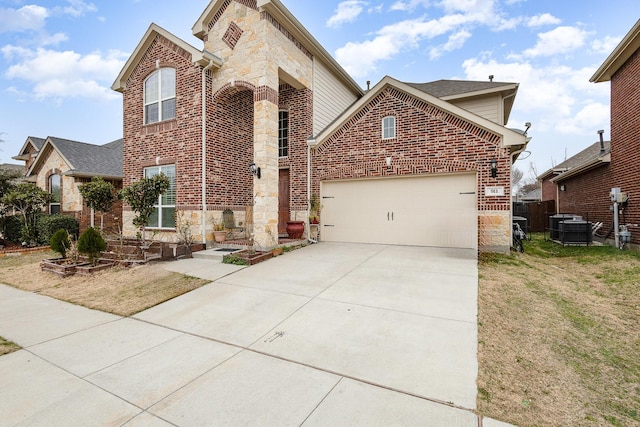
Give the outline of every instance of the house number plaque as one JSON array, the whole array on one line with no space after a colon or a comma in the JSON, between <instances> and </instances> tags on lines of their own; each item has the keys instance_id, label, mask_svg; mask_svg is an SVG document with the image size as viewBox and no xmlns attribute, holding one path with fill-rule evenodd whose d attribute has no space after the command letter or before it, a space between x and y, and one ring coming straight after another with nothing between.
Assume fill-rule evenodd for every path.
<instances>
[{"instance_id":1,"label":"house number plaque","mask_svg":"<svg viewBox=\"0 0 640 427\"><path fill-rule=\"evenodd\" d=\"M505 191L504 187L485 187L485 196L490 197L498 197L503 196L505 195Z\"/></svg>"}]
</instances>

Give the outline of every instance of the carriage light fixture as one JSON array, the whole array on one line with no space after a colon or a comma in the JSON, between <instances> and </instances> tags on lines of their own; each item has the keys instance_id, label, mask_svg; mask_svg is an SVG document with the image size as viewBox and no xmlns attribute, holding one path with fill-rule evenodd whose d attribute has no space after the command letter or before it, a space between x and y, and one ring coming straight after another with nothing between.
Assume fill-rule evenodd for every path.
<instances>
[{"instance_id":1,"label":"carriage light fixture","mask_svg":"<svg viewBox=\"0 0 640 427\"><path fill-rule=\"evenodd\" d=\"M492 159L490 163L491 171L491 177L493 178L497 177L497 161L494 157L494 159Z\"/></svg>"},{"instance_id":2,"label":"carriage light fixture","mask_svg":"<svg viewBox=\"0 0 640 427\"><path fill-rule=\"evenodd\" d=\"M252 162L249 166L250 172L259 179L261 178L261 168L256 166L255 163Z\"/></svg>"}]
</instances>

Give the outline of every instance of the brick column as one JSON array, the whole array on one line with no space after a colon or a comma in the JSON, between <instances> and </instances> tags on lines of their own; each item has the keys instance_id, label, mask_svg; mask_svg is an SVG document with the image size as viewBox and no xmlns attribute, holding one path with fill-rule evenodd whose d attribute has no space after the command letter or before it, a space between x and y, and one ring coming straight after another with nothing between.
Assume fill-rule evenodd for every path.
<instances>
[{"instance_id":1,"label":"brick column","mask_svg":"<svg viewBox=\"0 0 640 427\"><path fill-rule=\"evenodd\" d=\"M261 179L254 177L253 233L256 246L261 248L272 247L273 242L271 237L264 228L269 227L273 236L277 236L278 214L278 109L278 91L263 85L255 91L254 117L254 163L261 168Z\"/></svg>"}]
</instances>

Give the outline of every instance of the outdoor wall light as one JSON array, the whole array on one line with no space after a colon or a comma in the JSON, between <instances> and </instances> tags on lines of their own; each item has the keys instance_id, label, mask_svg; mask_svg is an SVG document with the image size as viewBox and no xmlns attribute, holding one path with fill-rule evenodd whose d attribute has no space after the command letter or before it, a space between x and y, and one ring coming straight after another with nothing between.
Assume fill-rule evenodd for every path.
<instances>
[{"instance_id":1,"label":"outdoor wall light","mask_svg":"<svg viewBox=\"0 0 640 427\"><path fill-rule=\"evenodd\" d=\"M388 170L391 170L391 164L392 158L390 157L386 157L386 165Z\"/></svg>"},{"instance_id":2,"label":"outdoor wall light","mask_svg":"<svg viewBox=\"0 0 640 427\"><path fill-rule=\"evenodd\" d=\"M261 178L261 168L256 166L255 163L252 162L249 166L250 172L259 179Z\"/></svg>"},{"instance_id":3,"label":"outdoor wall light","mask_svg":"<svg viewBox=\"0 0 640 427\"><path fill-rule=\"evenodd\" d=\"M564 185L560 185L560 191L566 191L566 186Z\"/></svg>"},{"instance_id":4,"label":"outdoor wall light","mask_svg":"<svg viewBox=\"0 0 640 427\"><path fill-rule=\"evenodd\" d=\"M497 177L497 161L494 157L494 159L492 159L490 163L491 171L491 177L493 178Z\"/></svg>"}]
</instances>

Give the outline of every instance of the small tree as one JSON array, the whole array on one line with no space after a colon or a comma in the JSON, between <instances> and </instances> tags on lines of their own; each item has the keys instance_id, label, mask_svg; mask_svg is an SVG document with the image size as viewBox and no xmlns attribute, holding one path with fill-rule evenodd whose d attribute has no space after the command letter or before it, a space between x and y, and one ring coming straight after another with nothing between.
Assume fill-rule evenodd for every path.
<instances>
[{"instance_id":1,"label":"small tree","mask_svg":"<svg viewBox=\"0 0 640 427\"><path fill-rule=\"evenodd\" d=\"M68 232L64 229L60 229L54 233L50 240L50 246L53 251L60 253L62 258L66 258L66 252L68 248L69 250L70 245L70 241Z\"/></svg>"},{"instance_id":2,"label":"small tree","mask_svg":"<svg viewBox=\"0 0 640 427\"><path fill-rule=\"evenodd\" d=\"M37 214L43 210L52 200L52 195L48 193L31 183L20 183L6 193L2 199L2 203L16 209L22 214L24 222L22 237L22 241L30 244L36 242L36 226Z\"/></svg>"},{"instance_id":3,"label":"small tree","mask_svg":"<svg viewBox=\"0 0 640 427\"><path fill-rule=\"evenodd\" d=\"M104 217L105 213L110 211L116 198L115 195L115 189L113 185L105 180L101 177L93 177L91 182L79 186L79 190L84 200L84 203L92 210L91 225L93 228L94 224L94 219L93 214L95 210L101 212L101 219L100 230L103 231Z\"/></svg>"},{"instance_id":4,"label":"small tree","mask_svg":"<svg viewBox=\"0 0 640 427\"><path fill-rule=\"evenodd\" d=\"M154 207L158 202L159 197L170 188L170 180L165 174L159 174L149 178L143 178L120 191L120 197L130 206L133 211L137 213L133 220L133 224L138 227L141 233L143 244L145 243L145 229L149 222L150 218L154 211Z\"/></svg>"},{"instance_id":5,"label":"small tree","mask_svg":"<svg viewBox=\"0 0 640 427\"><path fill-rule=\"evenodd\" d=\"M79 252L87 255L91 264L96 265L100 252L105 251L107 246L106 242L98 231L92 227L88 227L81 235L78 241L77 248Z\"/></svg>"},{"instance_id":6,"label":"small tree","mask_svg":"<svg viewBox=\"0 0 640 427\"><path fill-rule=\"evenodd\" d=\"M24 174L18 171L0 168L0 202L6 193L15 188L17 179ZM0 231L3 238L7 239L7 219L11 211L11 207L1 202L0 203Z\"/></svg>"}]
</instances>

